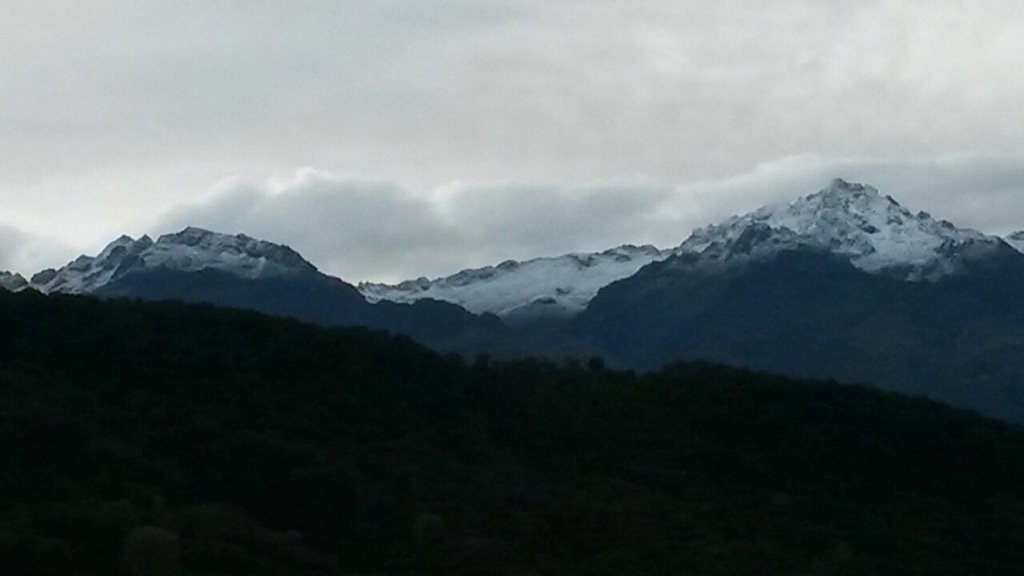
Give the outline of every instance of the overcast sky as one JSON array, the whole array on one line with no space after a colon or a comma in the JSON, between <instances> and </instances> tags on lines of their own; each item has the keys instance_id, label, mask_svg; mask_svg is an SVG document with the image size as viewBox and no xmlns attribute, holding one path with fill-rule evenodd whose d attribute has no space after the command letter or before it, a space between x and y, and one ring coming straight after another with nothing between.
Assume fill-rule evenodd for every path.
<instances>
[{"instance_id":1,"label":"overcast sky","mask_svg":"<svg viewBox=\"0 0 1024 576\"><path fill-rule=\"evenodd\" d=\"M121 233L156 235L190 223L290 244L322 269L352 281L439 275L473 265L630 243L678 244L697 227L738 212L813 192L838 176L872 184L912 208L995 234L1024 228L1024 12L1016 1L830 2L580 0L510 1L407 0L246 2L0 0L0 267L29 273L99 249Z\"/></svg>"}]
</instances>

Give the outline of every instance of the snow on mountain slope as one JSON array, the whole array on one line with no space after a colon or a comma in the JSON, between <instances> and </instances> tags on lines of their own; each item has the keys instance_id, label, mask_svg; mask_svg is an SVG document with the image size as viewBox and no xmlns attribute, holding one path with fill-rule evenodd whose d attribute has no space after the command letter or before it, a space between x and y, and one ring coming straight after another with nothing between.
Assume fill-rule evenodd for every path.
<instances>
[{"instance_id":1,"label":"snow on mountain slope","mask_svg":"<svg viewBox=\"0 0 1024 576\"><path fill-rule=\"evenodd\" d=\"M963 260L980 257L1002 247L1001 239L935 219L923 212L914 215L891 197L880 194L875 188L837 179L824 189L788 204L767 207L697 230L675 250L660 250L652 246L625 246L597 254L576 254L518 262L510 261L491 267L463 271L452 276L430 280L422 278L393 285L363 283L358 288L369 301L391 300L405 303L428 297L458 304L476 313L491 312L503 317L556 313L569 316L583 310L601 287L635 274L642 266L680 254L691 254L690 264L737 263L752 258L766 258L782 250L805 248L822 249L848 258L855 267L870 273L887 273L910 281L935 280L960 270ZM1024 244L1024 232L1006 239L1020 249Z\"/></svg>"},{"instance_id":2,"label":"snow on mountain slope","mask_svg":"<svg viewBox=\"0 0 1024 576\"><path fill-rule=\"evenodd\" d=\"M1005 241L1020 252L1024 253L1024 231L1020 231L1009 235L1004 238Z\"/></svg>"},{"instance_id":3,"label":"snow on mountain slope","mask_svg":"<svg viewBox=\"0 0 1024 576\"><path fill-rule=\"evenodd\" d=\"M718 259L726 259L738 254L750 254L753 248L767 254L799 245L811 246L849 257L855 267L870 273L890 272L909 280L934 280L955 272L964 258L977 257L1001 246L1001 239L972 230L958 228L950 222L936 220L926 213L913 214L891 197L882 195L874 188L837 179L824 189L786 205L765 207L745 215L733 217L720 224L699 229L679 247L681 251L703 254Z\"/></svg>"},{"instance_id":4,"label":"snow on mountain slope","mask_svg":"<svg viewBox=\"0 0 1024 576\"><path fill-rule=\"evenodd\" d=\"M910 280L935 280L959 270L963 261L1007 248L1001 239L934 219L926 213L912 214L889 196L883 196L873 187L836 180L824 189L786 205L771 206L697 230L677 248L664 251L652 246L625 245L598 253L575 253L466 270L451 276L431 280L421 278L394 285L363 283L357 288L370 303L385 300L403 303L429 298L457 304L475 313L493 313L501 317L570 316L582 311L602 287L631 276L647 264L664 260L674 255L689 254L688 263L739 263L746 259L767 257L782 250L808 246L848 257L854 266L870 273L883 272ZM316 271L315 267L290 248L240 235L233 236L190 227L177 233L162 236L154 243L147 235L136 240L123 235L94 257L82 256L58 270L46 270L33 276L29 285L43 292L91 293L131 272L162 268L185 272L214 269L247 279L264 278L284 274ZM0 273L0 287L16 291L26 286L21 276ZM1006 237L1006 242L1024 251L1024 231Z\"/></svg>"},{"instance_id":5,"label":"snow on mountain slope","mask_svg":"<svg viewBox=\"0 0 1024 576\"><path fill-rule=\"evenodd\" d=\"M315 271L315 267L288 247L254 239L241 234L235 236L189 227L177 233L160 236L155 243L146 235L136 240L124 235L111 243L96 257L81 256L60 269L41 272L32 277L32 285L41 291L80 294L90 293L130 272L162 267L183 272L193 272L206 269L220 270L242 278L253 279L303 271Z\"/></svg>"},{"instance_id":6,"label":"snow on mountain slope","mask_svg":"<svg viewBox=\"0 0 1024 576\"><path fill-rule=\"evenodd\" d=\"M509 260L498 265L462 271L451 276L430 280L423 278L406 281L396 285L361 283L358 289L371 302L386 300L405 303L427 298L455 303L475 313L493 313L502 317L527 317L537 315L571 315L583 310L599 289L615 281L632 275L644 265L667 258L675 252L669 250L663 251L649 245L641 246L625 245L598 253L574 253L556 257L537 258L522 262Z\"/></svg>"},{"instance_id":7,"label":"snow on mountain slope","mask_svg":"<svg viewBox=\"0 0 1024 576\"><path fill-rule=\"evenodd\" d=\"M0 273L0 289L11 291L18 291L26 287L29 283L19 274L5 271Z\"/></svg>"}]
</instances>

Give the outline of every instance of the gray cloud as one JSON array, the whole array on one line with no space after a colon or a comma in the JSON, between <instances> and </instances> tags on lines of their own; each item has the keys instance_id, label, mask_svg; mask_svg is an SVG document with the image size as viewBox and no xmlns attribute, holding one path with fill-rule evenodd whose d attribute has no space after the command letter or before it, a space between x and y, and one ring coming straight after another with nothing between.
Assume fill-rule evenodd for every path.
<instances>
[{"instance_id":1,"label":"gray cloud","mask_svg":"<svg viewBox=\"0 0 1024 576\"><path fill-rule=\"evenodd\" d=\"M286 215L296 230L318 229L323 210L343 222L351 211L366 210L365 219L346 224L352 232L306 232L312 250L351 275L438 273L457 263L638 241L677 242L692 226L794 191L816 188L838 173L897 191L906 202L992 230L1014 227L1024 140L1024 115L1015 113L1024 89L1024 12L1012 0L911 0L900 2L640 0L568 0L557 2L434 0L264 2L0 0L0 219L20 228L50 234L84 251L96 250L113 235L145 232L156 214L193 203L195 194L228 175L242 175L258 185L231 184L215 202L236 202L254 211L242 223L279 231L266 214ZM299 165L351 176L344 194L332 186L279 197L267 182ZM411 243L410 231L424 247L404 265L352 264L357 230L381 243L374 254L403 259L391 247ZM383 224L383 205L399 225ZM331 208L338 197L357 209Z\"/></svg>"},{"instance_id":2,"label":"gray cloud","mask_svg":"<svg viewBox=\"0 0 1024 576\"><path fill-rule=\"evenodd\" d=\"M732 213L752 210L766 203L789 201L798 195L813 192L835 177L871 184L884 193L892 195L909 209L930 211L935 217L949 219L960 225L996 234L1006 233L1024 228L1024 155L954 154L934 157L896 158L797 156L761 164L754 171L732 178L688 184L680 188L680 196L697 199L696 212L711 221L723 218Z\"/></svg>"},{"instance_id":3,"label":"gray cloud","mask_svg":"<svg viewBox=\"0 0 1024 576\"><path fill-rule=\"evenodd\" d=\"M150 228L165 231L192 224L226 232L241 232L286 243L299 250L321 268L350 280L379 279L399 280L410 274L440 275L468 265L482 265L509 258L523 258L572 249L598 249L617 238L627 241L635 235L639 223L649 220L652 208L663 202L669 192L667 188L610 185L579 187L450 184L420 193L390 183L340 177L310 169L300 170L290 182L272 181L260 185L236 180L223 181L200 201L172 209Z\"/></svg>"},{"instance_id":4,"label":"gray cloud","mask_svg":"<svg viewBox=\"0 0 1024 576\"><path fill-rule=\"evenodd\" d=\"M73 251L68 247L53 239L29 234L12 225L0 224L0 272L5 271L19 272L27 277L45 267L54 265L55 262L64 262L72 257Z\"/></svg>"},{"instance_id":5,"label":"gray cloud","mask_svg":"<svg viewBox=\"0 0 1024 576\"><path fill-rule=\"evenodd\" d=\"M651 243L671 247L683 241L693 229L766 204L788 201L815 191L837 176L873 184L913 210L927 209L935 216L997 234L1024 228L1024 157L953 156L927 160L833 159L805 156L763 164L752 172L736 177L675 186L639 182L578 186L453 183L420 193L395 184L340 177L310 169L300 170L292 180L253 184L234 179L220 183L201 201L176 207L151 228L165 231L193 224L227 232L241 232L292 245L324 270L350 280L395 280L422 275L435 276L511 258L518 259L583 250L599 250L623 243Z\"/></svg>"}]
</instances>

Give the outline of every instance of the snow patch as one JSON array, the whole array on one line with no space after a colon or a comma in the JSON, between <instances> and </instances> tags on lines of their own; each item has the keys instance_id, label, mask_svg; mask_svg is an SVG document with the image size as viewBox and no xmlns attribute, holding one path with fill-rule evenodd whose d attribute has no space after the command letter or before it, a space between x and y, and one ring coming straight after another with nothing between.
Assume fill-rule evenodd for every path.
<instances>
[{"instance_id":1,"label":"snow patch","mask_svg":"<svg viewBox=\"0 0 1024 576\"><path fill-rule=\"evenodd\" d=\"M573 315L583 310L599 289L613 282L630 276L649 263L662 260L673 254L672 250L661 250L649 245L642 246L625 245L598 253L572 253L560 256L537 258L522 262L510 260L494 266L464 270L451 276L434 279L421 278L392 285L373 283L361 283L358 288L370 303L385 300L403 303L429 298L457 304L474 313L492 313L502 317L545 315Z\"/></svg>"}]
</instances>

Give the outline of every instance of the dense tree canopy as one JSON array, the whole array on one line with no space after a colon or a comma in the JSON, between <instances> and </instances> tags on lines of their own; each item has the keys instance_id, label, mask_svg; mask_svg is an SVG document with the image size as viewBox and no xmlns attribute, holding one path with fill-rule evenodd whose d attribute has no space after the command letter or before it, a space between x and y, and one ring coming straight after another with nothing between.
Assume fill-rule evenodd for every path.
<instances>
[{"instance_id":1,"label":"dense tree canopy","mask_svg":"<svg viewBox=\"0 0 1024 576\"><path fill-rule=\"evenodd\" d=\"M438 355L404 338L357 329L323 329L252 313L207 306L0 293L0 574L574 574L578 575L719 574L1012 573L1024 571L1024 440L1020 429L920 399L827 382L795 381L705 363L677 364L647 376L607 369L598 361L558 365L538 360L498 361Z\"/></svg>"}]
</instances>

